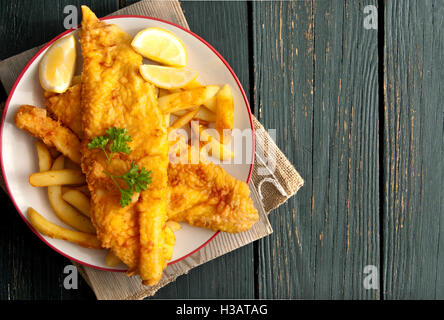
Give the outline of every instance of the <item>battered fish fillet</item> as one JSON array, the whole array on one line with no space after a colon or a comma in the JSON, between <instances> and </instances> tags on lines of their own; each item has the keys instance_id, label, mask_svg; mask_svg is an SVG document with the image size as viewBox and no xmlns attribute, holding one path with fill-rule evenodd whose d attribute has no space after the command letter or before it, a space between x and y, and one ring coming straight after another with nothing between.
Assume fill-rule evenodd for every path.
<instances>
[{"instance_id":1,"label":"battered fish fillet","mask_svg":"<svg viewBox=\"0 0 444 320\"><path fill-rule=\"evenodd\" d=\"M80 163L81 154L80 153L80 142L77 136L69 129L63 126L58 122L48 117L45 109L27 105L23 105L19 107L14 119L14 120L17 127L28 132L32 135L42 140L48 147L55 147L64 155L76 163Z\"/></svg>"},{"instance_id":2,"label":"battered fish fillet","mask_svg":"<svg viewBox=\"0 0 444 320\"><path fill-rule=\"evenodd\" d=\"M82 6L83 19L79 35L83 58L83 65L81 99L83 135L81 165L86 177L91 194L92 219L103 246L109 248L129 267L128 274L138 273L144 284L153 285L159 281L167 264L165 247L168 193L168 179L167 175L168 155L167 127L165 118L158 108L155 88L139 76L139 67L142 63L142 57L130 47L131 37L116 26L99 21L89 8ZM103 171L119 176L129 170L131 162L152 172L152 180L147 189L134 198L130 205L123 208L119 205L120 193ZM89 151L87 144L95 137L104 135L106 130L111 127L126 128L132 140L129 144L131 151L130 155L116 154L108 166L102 151L95 149Z\"/></svg>"},{"instance_id":3,"label":"battered fish fillet","mask_svg":"<svg viewBox=\"0 0 444 320\"><path fill-rule=\"evenodd\" d=\"M179 222L186 222L191 225L211 229L215 231L234 232L241 232L250 229L254 223L258 220L258 213L250 197L250 191L248 185L244 182L236 179L230 175L222 168L212 163L186 164L170 164L168 170L168 177L171 194L168 209L168 215L169 219Z\"/></svg>"},{"instance_id":4,"label":"battered fish fillet","mask_svg":"<svg viewBox=\"0 0 444 320\"><path fill-rule=\"evenodd\" d=\"M186 222L191 225L218 231L231 232L241 232L249 229L259 218L250 196L250 191L247 184L231 176L222 168L212 163L186 164L179 163L175 164L170 163L168 169L168 183L170 187L170 198L168 204L168 219L179 222ZM81 112L74 110L65 111L64 106L69 103L73 106L80 106L75 100L81 101L79 95L74 101L71 93L56 94L53 98L59 100L54 104L57 109L51 114L58 115L56 119L71 128L70 115Z\"/></svg>"},{"instance_id":5,"label":"battered fish fillet","mask_svg":"<svg viewBox=\"0 0 444 320\"><path fill-rule=\"evenodd\" d=\"M63 93L63 99L60 99L60 94L44 91L45 104L50 115L56 118L63 118L63 123L71 129L78 137L82 137L82 121L81 102L80 98L81 90L81 84L79 83L70 87L67 91Z\"/></svg>"}]
</instances>

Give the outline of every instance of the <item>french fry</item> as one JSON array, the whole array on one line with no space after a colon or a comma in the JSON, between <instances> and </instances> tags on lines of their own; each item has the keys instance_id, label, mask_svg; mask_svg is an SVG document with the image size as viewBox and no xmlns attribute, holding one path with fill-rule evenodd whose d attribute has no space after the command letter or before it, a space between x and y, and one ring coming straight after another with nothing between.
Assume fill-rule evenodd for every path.
<instances>
[{"instance_id":1,"label":"french fry","mask_svg":"<svg viewBox=\"0 0 444 320\"><path fill-rule=\"evenodd\" d=\"M166 226L170 228L173 232L177 232L176 231L181 229L181 225L177 222L172 220L168 220L166 223Z\"/></svg>"},{"instance_id":2,"label":"french fry","mask_svg":"<svg viewBox=\"0 0 444 320\"><path fill-rule=\"evenodd\" d=\"M166 260L171 260L173 253L176 240L174 233L174 231L167 225L166 224L165 230L165 234L164 251L164 255Z\"/></svg>"},{"instance_id":3,"label":"french fry","mask_svg":"<svg viewBox=\"0 0 444 320\"><path fill-rule=\"evenodd\" d=\"M107 255L105 259L105 262L107 266L114 267L120 264L122 261L110 250Z\"/></svg>"},{"instance_id":4,"label":"french fry","mask_svg":"<svg viewBox=\"0 0 444 320\"><path fill-rule=\"evenodd\" d=\"M35 211L31 206L28 210L28 217L31 224L36 230L42 234L52 238L60 239L75 243L83 247L97 249L101 249L101 245L100 242L95 235L90 234L77 231L69 230L61 227L47 220L43 217L36 211Z\"/></svg>"},{"instance_id":5,"label":"french fry","mask_svg":"<svg viewBox=\"0 0 444 320\"><path fill-rule=\"evenodd\" d=\"M54 147L52 147L48 148L48 149L51 155L52 159L54 159L58 157L61 153Z\"/></svg>"},{"instance_id":6,"label":"french fry","mask_svg":"<svg viewBox=\"0 0 444 320\"><path fill-rule=\"evenodd\" d=\"M29 182L32 186L37 187L42 187L60 185L68 185L85 184L85 177L80 170L69 169L65 169L55 170L53 169L48 171L42 172L34 173L29 176Z\"/></svg>"},{"instance_id":7,"label":"french fry","mask_svg":"<svg viewBox=\"0 0 444 320\"><path fill-rule=\"evenodd\" d=\"M193 118L193 119L197 119L199 120L208 122L208 123L217 121L216 120L216 115L205 107L203 106L201 106L196 114ZM180 117L184 115L190 111L188 110L180 110L175 112L174 111L173 115Z\"/></svg>"},{"instance_id":8,"label":"french fry","mask_svg":"<svg viewBox=\"0 0 444 320\"><path fill-rule=\"evenodd\" d=\"M211 98L203 103L203 107L204 105L206 108L214 113L216 113L216 95Z\"/></svg>"},{"instance_id":9,"label":"french fry","mask_svg":"<svg viewBox=\"0 0 444 320\"><path fill-rule=\"evenodd\" d=\"M74 162L70 159L69 158L65 158L64 170L65 169L71 169L81 171L81 169L80 165Z\"/></svg>"},{"instance_id":10,"label":"french fry","mask_svg":"<svg viewBox=\"0 0 444 320\"><path fill-rule=\"evenodd\" d=\"M159 98L167 95L172 94L166 89L159 88L158 96Z\"/></svg>"},{"instance_id":11,"label":"french fry","mask_svg":"<svg viewBox=\"0 0 444 320\"><path fill-rule=\"evenodd\" d=\"M193 89L175 93L160 97L158 100L158 106L162 112L167 113L172 113L176 111L187 109L200 105L215 95L219 89L219 86L215 85L210 85Z\"/></svg>"},{"instance_id":12,"label":"french fry","mask_svg":"<svg viewBox=\"0 0 444 320\"><path fill-rule=\"evenodd\" d=\"M204 145L203 149L207 151L207 153L214 157L219 159L222 161L226 161L230 160L234 158L234 153L230 150L223 144L206 132L206 130L201 126L199 126L199 134L200 140Z\"/></svg>"},{"instance_id":13,"label":"french fry","mask_svg":"<svg viewBox=\"0 0 444 320\"><path fill-rule=\"evenodd\" d=\"M208 122L215 122L216 118L216 117L215 113L214 113L206 108L207 107L202 106L199 110L199 112L195 115L194 119L196 119Z\"/></svg>"},{"instance_id":14,"label":"french fry","mask_svg":"<svg viewBox=\"0 0 444 320\"><path fill-rule=\"evenodd\" d=\"M87 185L83 185L79 186L62 186L62 194L64 194L69 191L72 190L77 190L81 192L89 199L90 197L90 192Z\"/></svg>"},{"instance_id":15,"label":"french fry","mask_svg":"<svg viewBox=\"0 0 444 320\"><path fill-rule=\"evenodd\" d=\"M233 129L233 120L234 108L233 99L230 87L228 85L224 85L222 89L220 90L216 96L216 119L215 128L219 133L220 141L224 144L228 143L231 139L231 133Z\"/></svg>"},{"instance_id":16,"label":"french fry","mask_svg":"<svg viewBox=\"0 0 444 320\"><path fill-rule=\"evenodd\" d=\"M189 90L189 89L193 89L204 86L196 79L194 79L185 85L185 87L184 85L182 89Z\"/></svg>"},{"instance_id":17,"label":"french fry","mask_svg":"<svg viewBox=\"0 0 444 320\"><path fill-rule=\"evenodd\" d=\"M94 234L95 230L89 219L80 213L63 200L62 195L62 187L59 185L48 186L48 193L49 201L56 214L60 220L78 230L87 233ZM64 160L63 156L61 156L55 160L51 170L60 170L64 165Z\"/></svg>"},{"instance_id":18,"label":"french fry","mask_svg":"<svg viewBox=\"0 0 444 320\"><path fill-rule=\"evenodd\" d=\"M226 148L223 144L214 139L212 139L202 148L208 151L207 152L207 153L212 156L221 160L222 161L226 161L230 160L234 158L234 153L230 150Z\"/></svg>"},{"instance_id":19,"label":"french fry","mask_svg":"<svg viewBox=\"0 0 444 320\"><path fill-rule=\"evenodd\" d=\"M44 143L40 141L37 141L36 144L39 166L39 171L41 172L50 170L52 164L52 160L51 155L48 149Z\"/></svg>"},{"instance_id":20,"label":"french fry","mask_svg":"<svg viewBox=\"0 0 444 320\"><path fill-rule=\"evenodd\" d=\"M185 91L180 88L173 88L175 89L170 89L168 90L170 94L177 93L178 93L183 91Z\"/></svg>"},{"instance_id":21,"label":"french fry","mask_svg":"<svg viewBox=\"0 0 444 320\"><path fill-rule=\"evenodd\" d=\"M165 123L168 128L170 124L170 115L172 114L168 113L165 113L167 114L164 114Z\"/></svg>"},{"instance_id":22,"label":"french fry","mask_svg":"<svg viewBox=\"0 0 444 320\"><path fill-rule=\"evenodd\" d=\"M90 197L90 193L89 189L87 185L84 185L76 187L73 188L81 192L87 196L88 197Z\"/></svg>"},{"instance_id":23,"label":"french fry","mask_svg":"<svg viewBox=\"0 0 444 320\"><path fill-rule=\"evenodd\" d=\"M198 112L200 108L198 107L196 107L190 111L186 113L182 116L177 119L170 127L169 130L172 130L181 128L190 122Z\"/></svg>"},{"instance_id":24,"label":"french fry","mask_svg":"<svg viewBox=\"0 0 444 320\"><path fill-rule=\"evenodd\" d=\"M78 190L74 189L71 189L62 194L63 201L64 200L75 208L77 209L83 214L88 217L90 217L90 200L85 194Z\"/></svg>"},{"instance_id":25,"label":"french fry","mask_svg":"<svg viewBox=\"0 0 444 320\"><path fill-rule=\"evenodd\" d=\"M191 121L190 125L191 133L191 137L189 143L189 147L186 154L185 155L181 155L181 160L182 162L184 158L187 162L186 163L194 164L198 164L201 160L202 161L201 157L202 155L201 151L200 130L200 126L199 121Z\"/></svg>"}]
</instances>

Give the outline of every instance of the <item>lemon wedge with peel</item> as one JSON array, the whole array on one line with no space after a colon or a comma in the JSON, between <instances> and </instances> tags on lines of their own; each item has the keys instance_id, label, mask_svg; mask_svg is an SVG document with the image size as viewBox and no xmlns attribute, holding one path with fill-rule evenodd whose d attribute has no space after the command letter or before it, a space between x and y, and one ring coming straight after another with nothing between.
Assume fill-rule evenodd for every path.
<instances>
[{"instance_id":1,"label":"lemon wedge with peel","mask_svg":"<svg viewBox=\"0 0 444 320\"><path fill-rule=\"evenodd\" d=\"M134 50L143 56L154 61L171 66L182 67L186 66L186 50L181 40L168 30L155 27L148 28L141 31L135 36L131 44Z\"/></svg>"},{"instance_id":2,"label":"lemon wedge with peel","mask_svg":"<svg viewBox=\"0 0 444 320\"><path fill-rule=\"evenodd\" d=\"M169 67L153 65L140 65L140 72L143 78L147 81L152 83L157 87L165 89L174 89L183 87L189 83L193 80L198 76L198 72L194 70L187 68L181 68Z\"/></svg>"},{"instance_id":3,"label":"lemon wedge with peel","mask_svg":"<svg viewBox=\"0 0 444 320\"><path fill-rule=\"evenodd\" d=\"M46 52L39 65L39 77L41 85L44 89L51 92L62 93L66 91L69 87L74 74L76 61L76 41L73 35L64 37L56 41Z\"/></svg>"}]
</instances>

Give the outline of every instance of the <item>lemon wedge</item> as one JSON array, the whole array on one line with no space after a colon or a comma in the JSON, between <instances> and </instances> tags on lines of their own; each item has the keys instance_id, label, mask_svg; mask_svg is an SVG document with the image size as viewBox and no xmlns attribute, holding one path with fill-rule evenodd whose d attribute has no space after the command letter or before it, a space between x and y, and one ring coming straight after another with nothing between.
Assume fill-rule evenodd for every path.
<instances>
[{"instance_id":1,"label":"lemon wedge","mask_svg":"<svg viewBox=\"0 0 444 320\"><path fill-rule=\"evenodd\" d=\"M56 41L46 52L39 65L39 77L41 85L44 89L51 92L62 93L66 91L69 87L74 74L76 61L76 42L74 36L70 35L71 36L64 37Z\"/></svg>"},{"instance_id":2,"label":"lemon wedge","mask_svg":"<svg viewBox=\"0 0 444 320\"><path fill-rule=\"evenodd\" d=\"M148 28L141 31L135 36L131 44L134 50L146 58L171 66L182 67L186 66L186 50L181 40L169 31L160 28L155 27L151 28Z\"/></svg>"},{"instance_id":3,"label":"lemon wedge","mask_svg":"<svg viewBox=\"0 0 444 320\"><path fill-rule=\"evenodd\" d=\"M153 65L140 65L140 72L143 78L147 81L152 83L157 87L165 89L174 89L183 87L195 79L198 75L197 71L186 68L181 68L169 67Z\"/></svg>"}]
</instances>

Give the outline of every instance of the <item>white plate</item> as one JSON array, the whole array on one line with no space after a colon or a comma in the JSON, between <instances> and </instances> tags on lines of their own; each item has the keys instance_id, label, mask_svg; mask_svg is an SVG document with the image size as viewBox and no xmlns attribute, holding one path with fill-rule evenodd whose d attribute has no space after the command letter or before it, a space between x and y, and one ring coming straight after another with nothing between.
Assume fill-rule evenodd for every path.
<instances>
[{"instance_id":1,"label":"white plate","mask_svg":"<svg viewBox=\"0 0 444 320\"><path fill-rule=\"evenodd\" d=\"M89 266L110 271L123 271L127 269L123 264L113 268L106 266L105 262L106 250L87 249L63 240L53 239L39 234L28 222L27 213L28 208L32 207L49 220L65 227L69 228L56 217L49 203L46 188L33 188L28 182L29 174L38 171L35 139L25 132L18 129L15 125L13 119L18 107L23 104L28 104L44 108L43 92L38 79L38 65L43 55L51 44L59 38L71 34L77 34L77 30L68 30L51 41L33 57L18 78L10 94L6 103L1 126L1 157L3 176L11 198L17 210L27 224L39 238L56 251L70 259ZM171 31L182 40L187 50L188 58L188 66L199 71L198 81L205 84L229 84L232 89L235 107L234 114L234 127L242 130L247 129L253 129L251 114L247 99L239 81L226 61L211 46L198 36L180 27L167 22L152 18L137 16L117 16L103 19L108 23L114 23L133 36L140 30L150 27L160 27ZM218 234L205 229L193 227L183 223L182 229L176 232L176 244L170 265L192 254L207 244ZM238 179L248 182L252 171L252 161L244 161L240 164L232 164L222 165L229 173ZM252 146L236 146L234 150L236 154L245 154L244 159L252 159L254 155L254 135L251 130Z\"/></svg>"}]
</instances>

